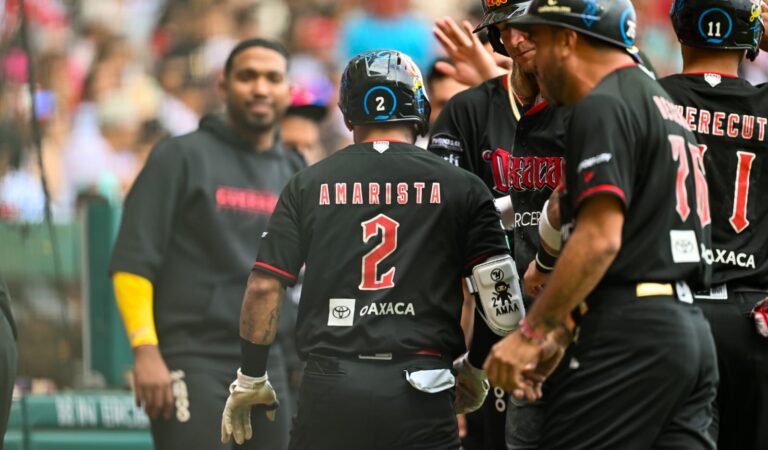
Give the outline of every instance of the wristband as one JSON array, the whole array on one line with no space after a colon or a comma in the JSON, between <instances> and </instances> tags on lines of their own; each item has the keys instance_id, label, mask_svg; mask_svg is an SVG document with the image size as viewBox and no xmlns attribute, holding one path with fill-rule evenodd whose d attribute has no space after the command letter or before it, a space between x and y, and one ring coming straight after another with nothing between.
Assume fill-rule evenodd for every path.
<instances>
[{"instance_id":1,"label":"wristband","mask_svg":"<svg viewBox=\"0 0 768 450\"><path fill-rule=\"evenodd\" d=\"M549 221L547 210L549 205L549 200L547 200L544 205L543 209L540 216L539 225L539 232L540 240L546 243L549 247L558 252L560 251L562 244L561 231L553 227Z\"/></svg>"},{"instance_id":2,"label":"wristband","mask_svg":"<svg viewBox=\"0 0 768 450\"><path fill-rule=\"evenodd\" d=\"M546 336L540 334L535 332L528 322L526 317L520 321L519 326L522 335L531 341L539 345L543 344L546 340Z\"/></svg>"},{"instance_id":3,"label":"wristband","mask_svg":"<svg viewBox=\"0 0 768 450\"><path fill-rule=\"evenodd\" d=\"M255 344L241 337L241 371L243 375L255 378L260 378L264 376L266 372L267 363L270 347L270 345L261 345Z\"/></svg>"},{"instance_id":4,"label":"wristband","mask_svg":"<svg viewBox=\"0 0 768 450\"><path fill-rule=\"evenodd\" d=\"M539 243L539 248L535 257L535 263L538 270L543 273L551 273L554 269L555 264L557 260L557 257L550 255Z\"/></svg>"}]
</instances>

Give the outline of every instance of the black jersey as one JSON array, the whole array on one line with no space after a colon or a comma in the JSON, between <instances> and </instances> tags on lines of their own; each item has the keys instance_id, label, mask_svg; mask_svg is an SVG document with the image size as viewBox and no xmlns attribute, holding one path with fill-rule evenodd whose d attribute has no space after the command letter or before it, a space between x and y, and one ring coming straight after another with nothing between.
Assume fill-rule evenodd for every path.
<instances>
[{"instance_id":1,"label":"black jersey","mask_svg":"<svg viewBox=\"0 0 768 450\"><path fill-rule=\"evenodd\" d=\"M768 189L768 84L755 87L744 80L726 75L708 73L674 75L659 81L672 97L701 145L709 185L712 220L713 283L731 282L752 287L768 288L768 203L758 197Z\"/></svg>"},{"instance_id":2,"label":"black jersey","mask_svg":"<svg viewBox=\"0 0 768 450\"><path fill-rule=\"evenodd\" d=\"M359 354L436 350L447 356L455 356L464 351L463 334L459 324L463 298L460 279L468 270L489 257L510 252L491 196L480 179L413 145L392 142L354 144L300 173L291 180L282 194L261 245L254 268L278 277L287 285L293 284L302 265L306 266L296 332L298 350L304 358L309 352Z\"/></svg>"},{"instance_id":3,"label":"black jersey","mask_svg":"<svg viewBox=\"0 0 768 450\"><path fill-rule=\"evenodd\" d=\"M695 287L706 286L711 272L710 227L707 186L702 159L697 142L665 91L643 68L633 66L618 70L608 75L584 98L574 105L566 139L566 188L561 199L561 208L564 236L568 236L572 228L580 205L594 195L613 195L621 201L625 210L621 250L603 278L602 283L662 282L687 281Z\"/></svg>"},{"instance_id":4,"label":"black jersey","mask_svg":"<svg viewBox=\"0 0 768 450\"><path fill-rule=\"evenodd\" d=\"M487 81L479 85L459 93L448 102L434 125L428 149L452 164L465 169L479 176L493 192L496 197L505 196L508 188L506 175L503 171L513 144L517 123L510 106L507 74Z\"/></svg>"},{"instance_id":5,"label":"black jersey","mask_svg":"<svg viewBox=\"0 0 768 450\"><path fill-rule=\"evenodd\" d=\"M243 290L260 241L259 236L266 226L283 188L291 177L306 165L295 153L284 150L278 141L269 151L255 152L251 144L239 138L219 115L203 117L200 129L190 134L165 140L156 147L126 198L121 226L111 261L110 271L134 273L147 279L153 283L154 317L163 357L209 356L239 358L239 316Z\"/></svg>"},{"instance_id":6,"label":"black jersey","mask_svg":"<svg viewBox=\"0 0 768 450\"><path fill-rule=\"evenodd\" d=\"M564 141L569 112L569 108L565 107L552 108L545 103L540 103L523 113L517 127L507 169L508 179L508 192L511 197L515 215L513 237L514 258L520 275L524 274L529 264L535 257L539 241L539 223L542 207L551 195L552 191L560 185L565 168L564 159Z\"/></svg>"},{"instance_id":7,"label":"black jersey","mask_svg":"<svg viewBox=\"0 0 768 450\"><path fill-rule=\"evenodd\" d=\"M518 273L522 276L535 256L538 245L538 227L541 209L553 191L560 183L564 168L563 159L564 150L563 143L568 108L553 108L542 102L528 109L521 108L522 114L518 123L510 106L508 78L504 76L491 80L459 94L449 101L436 123L429 150L447 160L479 176L496 196L511 195L514 212L514 229L510 234Z\"/></svg>"}]
</instances>

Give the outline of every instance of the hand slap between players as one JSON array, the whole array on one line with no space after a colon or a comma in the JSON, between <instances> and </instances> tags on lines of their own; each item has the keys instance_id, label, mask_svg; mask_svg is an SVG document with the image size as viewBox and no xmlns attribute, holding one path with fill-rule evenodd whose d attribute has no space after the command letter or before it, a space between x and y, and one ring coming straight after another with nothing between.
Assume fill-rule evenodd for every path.
<instances>
[{"instance_id":1,"label":"hand slap between players","mask_svg":"<svg viewBox=\"0 0 768 450\"><path fill-rule=\"evenodd\" d=\"M529 401L536 401L542 397L541 387L548 376L552 373L559 363L564 353L564 347L550 334L545 342L539 343L532 341L518 330L496 343L485 362L484 367L492 384L512 393L518 399L525 398Z\"/></svg>"},{"instance_id":2,"label":"hand slap between players","mask_svg":"<svg viewBox=\"0 0 768 450\"><path fill-rule=\"evenodd\" d=\"M241 444L252 438L253 434L250 416L252 406L259 405L264 405L270 408L265 414L270 421L275 421L276 409L279 405L275 391L269 382L267 373L263 377L255 378L243 374L238 370L236 379L230 386L230 394L222 415L221 438L222 443L228 443L232 435L236 443Z\"/></svg>"},{"instance_id":3,"label":"hand slap between players","mask_svg":"<svg viewBox=\"0 0 768 450\"><path fill-rule=\"evenodd\" d=\"M495 55L487 50L477 36L473 33L471 24L467 21L463 21L461 29L453 19L447 17L435 20L434 34L445 50L448 55L454 62L455 66L444 62L438 62L436 67L441 72L459 82L468 86L475 86L489 79L505 74L508 71L502 68L498 64L509 64L511 60L500 55Z\"/></svg>"}]
</instances>

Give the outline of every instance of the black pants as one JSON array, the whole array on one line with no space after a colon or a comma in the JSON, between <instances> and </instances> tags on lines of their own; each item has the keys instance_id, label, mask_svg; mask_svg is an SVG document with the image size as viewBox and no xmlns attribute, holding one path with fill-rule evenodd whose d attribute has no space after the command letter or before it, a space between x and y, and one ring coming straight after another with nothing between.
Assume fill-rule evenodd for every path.
<instances>
[{"instance_id":1,"label":"black pants","mask_svg":"<svg viewBox=\"0 0 768 450\"><path fill-rule=\"evenodd\" d=\"M718 446L723 449L760 450L768 449L768 374L768 339L757 334L754 323L749 314L756 303L766 297L768 293L733 290L729 290L727 300L697 300L697 304L701 307L711 326L718 354L718 365L720 373L720 385L717 397L717 416L713 429L713 436L717 437Z\"/></svg>"},{"instance_id":2,"label":"black pants","mask_svg":"<svg viewBox=\"0 0 768 450\"><path fill-rule=\"evenodd\" d=\"M228 450L232 449L263 450L283 450L287 449L289 428L291 414L290 403L287 399L288 389L282 358L282 352L277 348L273 348L270 352L268 371L270 382L276 391L281 405L278 409L275 422L268 422L263 409L255 407L251 412L253 438L242 446L235 444L232 439L228 445L221 444L221 420L223 409L229 394L229 386L236 376L239 361L207 359L172 358L166 361L172 374L175 406L170 420L160 419L151 421L151 429L156 450Z\"/></svg>"},{"instance_id":3,"label":"black pants","mask_svg":"<svg viewBox=\"0 0 768 450\"><path fill-rule=\"evenodd\" d=\"M17 350L15 337L13 331L12 326L5 314L0 310L0 449L3 448L2 438L5 434L9 417L12 400L13 389L17 370Z\"/></svg>"},{"instance_id":4,"label":"black pants","mask_svg":"<svg viewBox=\"0 0 768 450\"><path fill-rule=\"evenodd\" d=\"M453 407L454 388L437 393L426 393L417 390L406 381L404 371L437 369L450 367L449 363L436 357L416 356L388 361L374 361L314 356L308 358L300 393L298 413L291 431L290 450L457 450L460 445L455 414Z\"/></svg>"},{"instance_id":5,"label":"black pants","mask_svg":"<svg viewBox=\"0 0 768 450\"><path fill-rule=\"evenodd\" d=\"M709 326L699 308L679 302L673 296L635 297L634 288L604 289L590 295L591 310L581 321L578 341L569 348L559 369L553 376L542 430L541 449L626 449L715 449L708 432L712 418L712 403L716 395L718 377L715 349Z\"/></svg>"}]
</instances>

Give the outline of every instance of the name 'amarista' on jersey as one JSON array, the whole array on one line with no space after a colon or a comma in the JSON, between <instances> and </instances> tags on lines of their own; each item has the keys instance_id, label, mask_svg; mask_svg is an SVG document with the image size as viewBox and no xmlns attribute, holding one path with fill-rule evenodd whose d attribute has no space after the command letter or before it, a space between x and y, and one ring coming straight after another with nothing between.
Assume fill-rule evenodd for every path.
<instances>
[{"instance_id":1,"label":"name 'amarista' on jersey","mask_svg":"<svg viewBox=\"0 0 768 450\"><path fill-rule=\"evenodd\" d=\"M441 190L439 182L428 183L424 182L404 183L380 183L372 182L368 183L354 182L350 190L347 183L333 183L330 188L328 183L322 183L320 187L319 206L332 205L361 205L365 204L370 205L391 205L396 204L403 205L408 204L410 195L410 203L420 205L427 203L432 204L441 204ZM335 192L332 197L330 192ZM425 188L427 193L425 198Z\"/></svg>"},{"instance_id":2,"label":"name 'amarista' on jersey","mask_svg":"<svg viewBox=\"0 0 768 450\"><path fill-rule=\"evenodd\" d=\"M459 325L463 297L461 278L475 265L490 257L510 253L490 192L479 178L411 144L392 142L371 142L352 145L300 173L291 180L282 194L261 244L254 268L279 278L287 285L293 285L303 264L306 268L296 334L299 353L360 354L419 351L425 349L439 349L444 356L457 356L464 351L463 334Z\"/></svg>"}]
</instances>

